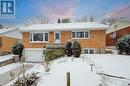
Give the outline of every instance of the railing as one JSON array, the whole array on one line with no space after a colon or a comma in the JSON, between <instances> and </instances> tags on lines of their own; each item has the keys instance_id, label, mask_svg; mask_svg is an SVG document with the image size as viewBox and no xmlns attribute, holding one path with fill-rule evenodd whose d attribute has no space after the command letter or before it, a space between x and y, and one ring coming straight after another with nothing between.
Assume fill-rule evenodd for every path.
<instances>
[{"instance_id":1,"label":"railing","mask_svg":"<svg viewBox=\"0 0 130 86\"><path fill-rule=\"evenodd\" d=\"M65 43L48 43L46 47L49 48L64 48L65 47Z\"/></svg>"}]
</instances>

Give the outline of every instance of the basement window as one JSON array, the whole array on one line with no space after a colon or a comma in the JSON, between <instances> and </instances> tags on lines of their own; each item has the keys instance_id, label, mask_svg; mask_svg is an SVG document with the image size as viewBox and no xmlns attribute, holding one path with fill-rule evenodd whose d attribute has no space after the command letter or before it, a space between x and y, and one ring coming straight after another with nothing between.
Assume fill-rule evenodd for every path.
<instances>
[{"instance_id":1,"label":"basement window","mask_svg":"<svg viewBox=\"0 0 130 86\"><path fill-rule=\"evenodd\" d=\"M84 54L94 54L95 53L95 49L88 49L90 48L86 49L83 50Z\"/></svg>"}]
</instances>

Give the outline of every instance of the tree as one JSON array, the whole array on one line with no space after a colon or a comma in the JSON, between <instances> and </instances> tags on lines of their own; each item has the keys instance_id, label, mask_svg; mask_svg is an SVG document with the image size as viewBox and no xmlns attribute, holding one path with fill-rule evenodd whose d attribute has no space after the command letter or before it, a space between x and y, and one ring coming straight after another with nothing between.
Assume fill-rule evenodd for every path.
<instances>
[{"instance_id":1,"label":"tree","mask_svg":"<svg viewBox=\"0 0 130 86\"><path fill-rule=\"evenodd\" d=\"M122 37L118 40L117 48L118 50L118 54L121 54L126 53L127 55L130 54L130 34L128 35L126 35Z\"/></svg>"},{"instance_id":2,"label":"tree","mask_svg":"<svg viewBox=\"0 0 130 86\"><path fill-rule=\"evenodd\" d=\"M46 24L50 23L50 20L48 18L44 17L34 17L32 18L31 18L24 23L25 26L28 26L34 24Z\"/></svg>"},{"instance_id":3,"label":"tree","mask_svg":"<svg viewBox=\"0 0 130 86\"><path fill-rule=\"evenodd\" d=\"M23 50L24 46L22 43L18 42L17 44L12 47L12 53L16 55L19 55L19 59L21 60Z\"/></svg>"},{"instance_id":4,"label":"tree","mask_svg":"<svg viewBox=\"0 0 130 86\"><path fill-rule=\"evenodd\" d=\"M73 55L73 56L78 58L79 56L80 58L81 50L81 46L79 42L78 41L74 41L73 44L72 48L73 50L72 49Z\"/></svg>"},{"instance_id":5,"label":"tree","mask_svg":"<svg viewBox=\"0 0 130 86\"><path fill-rule=\"evenodd\" d=\"M72 42L71 41L67 41L65 48L65 52L67 56L72 56L73 52L72 54Z\"/></svg>"},{"instance_id":6,"label":"tree","mask_svg":"<svg viewBox=\"0 0 130 86\"><path fill-rule=\"evenodd\" d=\"M96 19L92 16L83 16L81 17L76 19L75 22L94 22L95 20Z\"/></svg>"},{"instance_id":7,"label":"tree","mask_svg":"<svg viewBox=\"0 0 130 86\"><path fill-rule=\"evenodd\" d=\"M25 67L23 63L23 59L21 59L23 50L24 49L24 45L21 43L19 42L15 44L12 48L12 53L15 55L19 55L19 58L21 62L22 66L22 71L25 84L24 86L27 86L26 82L25 71Z\"/></svg>"}]
</instances>

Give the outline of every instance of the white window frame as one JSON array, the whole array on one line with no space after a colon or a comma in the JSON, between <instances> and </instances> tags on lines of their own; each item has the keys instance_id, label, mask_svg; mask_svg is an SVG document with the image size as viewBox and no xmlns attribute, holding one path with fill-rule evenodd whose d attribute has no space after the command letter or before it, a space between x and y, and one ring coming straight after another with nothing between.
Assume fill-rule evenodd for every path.
<instances>
[{"instance_id":1,"label":"white window frame","mask_svg":"<svg viewBox=\"0 0 130 86\"><path fill-rule=\"evenodd\" d=\"M30 32L29 35L29 39L30 43L48 43L49 41L49 32ZM33 34L36 33L43 33L43 41L34 41L33 37L34 35ZM48 33L48 41L45 41L45 33ZM30 34L31 34L31 35L30 36ZM31 38L31 37L32 37L33 38ZM32 42L31 40L32 39Z\"/></svg>"},{"instance_id":2,"label":"white window frame","mask_svg":"<svg viewBox=\"0 0 130 86\"><path fill-rule=\"evenodd\" d=\"M54 34L54 43L60 43L61 36L61 32L59 31L55 31ZM55 40L56 36L55 38L55 33L59 33L59 41L57 41Z\"/></svg>"},{"instance_id":3,"label":"white window frame","mask_svg":"<svg viewBox=\"0 0 130 86\"><path fill-rule=\"evenodd\" d=\"M89 55L90 54L90 50L94 50L94 54L93 52L94 55L96 51L95 50L97 49L93 48L84 48L83 51L84 55L85 54L87 54L87 53L84 53L85 50L88 50L88 53Z\"/></svg>"},{"instance_id":4,"label":"white window frame","mask_svg":"<svg viewBox=\"0 0 130 86\"><path fill-rule=\"evenodd\" d=\"M71 35L72 39L90 39L90 31L88 30L86 31L73 31L72 30ZM84 32L84 38L78 38L77 36L77 32ZM88 37L85 37L85 32L88 32ZM75 32L75 38L73 38L73 34L72 33Z\"/></svg>"}]
</instances>

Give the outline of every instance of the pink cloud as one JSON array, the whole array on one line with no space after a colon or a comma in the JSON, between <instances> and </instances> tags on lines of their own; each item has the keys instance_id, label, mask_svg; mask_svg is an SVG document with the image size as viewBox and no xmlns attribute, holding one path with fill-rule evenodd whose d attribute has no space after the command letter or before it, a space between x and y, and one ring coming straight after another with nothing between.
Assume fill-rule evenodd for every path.
<instances>
[{"instance_id":1,"label":"pink cloud","mask_svg":"<svg viewBox=\"0 0 130 86\"><path fill-rule=\"evenodd\" d=\"M39 9L40 13L42 13L44 15L49 16L47 17L61 18L70 17L74 16L74 12L75 12L77 8L77 3L81 0L62 0L56 3L52 4L50 4L45 6L41 6L40 4L40 11Z\"/></svg>"},{"instance_id":2,"label":"pink cloud","mask_svg":"<svg viewBox=\"0 0 130 86\"><path fill-rule=\"evenodd\" d=\"M104 18L108 18L117 17L130 17L130 5L125 5L127 6L123 6L115 10L114 10L106 15L105 16Z\"/></svg>"}]
</instances>

